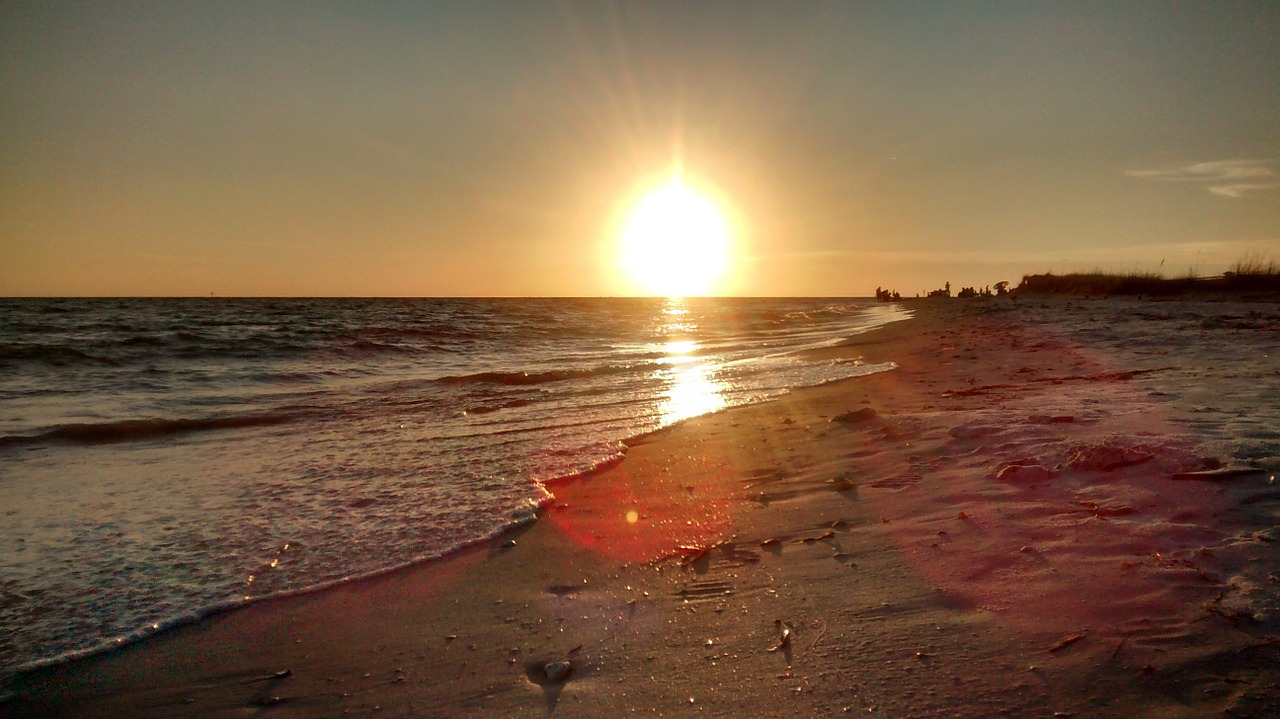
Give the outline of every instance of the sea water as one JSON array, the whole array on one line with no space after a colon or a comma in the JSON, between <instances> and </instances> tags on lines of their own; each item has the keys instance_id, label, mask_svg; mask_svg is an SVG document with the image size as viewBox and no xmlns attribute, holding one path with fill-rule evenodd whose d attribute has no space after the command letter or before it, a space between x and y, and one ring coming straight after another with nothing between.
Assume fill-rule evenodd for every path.
<instances>
[{"instance_id":1,"label":"sea water","mask_svg":"<svg viewBox=\"0 0 1280 719\"><path fill-rule=\"evenodd\" d=\"M589 471L622 455L626 439L705 413L776 397L788 390L890 369L892 365L806 358L805 352L910 315L896 306L834 299L655 300L637 299L35 299L0 300L0 671L67 659L120 644L246 601L315 589L437 557L532 519L549 497L546 481Z\"/></svg>"}]
</instances>

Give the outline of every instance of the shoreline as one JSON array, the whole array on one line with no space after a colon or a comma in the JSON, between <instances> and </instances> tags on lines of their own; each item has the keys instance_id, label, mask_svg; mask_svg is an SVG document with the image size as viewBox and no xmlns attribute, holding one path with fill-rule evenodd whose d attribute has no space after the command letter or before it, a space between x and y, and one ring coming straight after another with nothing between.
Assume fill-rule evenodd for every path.
<instances>
[{"instance_id":1,"label":"shoreline","mask_svg":"<svg viewBox=\"0 0 1280 719\"><path fill-rule=\"evenodd\" d=\"M337 589L350 584L375 581L392 574L426 567L434 562L446 560L453 555L499 540L509 534L515 533L542 518L548 501L530 509L528 517L497 528L489 534L447 549L438 554L418 558L398 565L375 570L363 574L335 579L316 585L240 600L231 600L208 606L188 614L170 618L149 629L145 627L123 637L105 640L98 645L21 665L0 675L0 689L7 680L54 671L63 666L97 660L184 627L213 619L221 615L251 608L259 604L284 601ZM596 470L591 470L563 480L592 475ZM601 464L607 466L622 460L618 458ZM0 707L3 707L4 695L0 690Z\"/></svg>"},{"instance_id":2,"label":"shoreline","mask_svg":"<svg viewBox=\"0 0 1280 719\"><path fill-rule=\"evenodd\" d=\"M144 624L128 632L101 640L98 644L17 665L0 666L0 690L8 678L55 669L62 665L86 661L115 652L184 626L199 623L224 613L238 611L263 602L272 602L335 589L347 584L375 580L386 575L427 565L468 549L497 539L545 516L548 504L554 502L549 488L569 482L585 479L611 468L621 462L632 445L651 441L688 418L616 440L617 452L601 460L594 466L565 475L532 481L539 493L537 499L530 499L527 507L513 510L498 524L483 534L459 541L436 552L421 555L394 565L327 579L317 584L262 595L232 597L206 605L180 615L172 615ZM52 436L72 433L89 437L78 441L82 444L108 444L116 441L114 437L98 440L98 428L135 427L148 421L127 420L119 423L63 425L53 432L32 436L2 438L34 443ZM786 351L800 356L823 355L830 347L809 347ZM217 428L215 421L179 421L183 432L191 432L186 424L200 424L199 429ZM453 381L471 376L436 378L432 381ZM747 404L757 404L773 400L777 395L764 399L755 399ZM724 411L747 405L729 404L716 411ZM885 310L867 302L862 310ZM871 373L885 370L868 368ZM888 322L902 321L896 317Z\"/></svg>"},{"instance_id":3,"label":"shoreline","mask_svg":"<svg viewBox=\"0 0 1280 719\"><path fill-rule=\"evenodd\" d=\"M1202 716L1275 705L1274 642L1241 629L1212 598L1241 557L1228 552L1180 563L1199 539L1131 518L1191 513L1208 522L1219 499L1216 484L1184 481L1170 494L1167 473L1198 469L1195 446L1123 446L1114 437L1176 434L1119 380L1108 379L1106 362L1057 346L977 303L910 303L915 319L887 324L825 353L898 363L898 369L795 391L778 399L695 418L629 441L626 456L583 476L554 482L555 499L530 523L444 557L316 592L265 600L167 631L119 650L17 676L5 712L14 716L229 716L265 710L280 716L329 716L377 710L379 716L598 715L606 711L649 710L674 714L793 716L849 711L922 716L1040 715L1061 712L1092 716ZM1058 469L1027 453L1081 447L1089 458L1120 451L1121 465L1105 470L1085 464ZM1048 387L1054 396L1080 394L1082 412L1036 421ZM1123 396L1147 416L1109 416L1095 401ZM1006 350L977 363L969 358L997 344ZM1125 450L1155 455L1125 466Z\"/></svg>"},{"instance_id":4,"label":"shoreline","mask_svg":"<svg viewBox=\"0 0 1280 719\"><path fill-rule=\"evenodd\" d=\"M128 301L33 303L22 309L15 325L15 370L0 383L15 402L0 444L0 473L12 475L12 500L4 521L10 575L0 593L0 682L17 667L140 636L220 607L375 573L450 551L526 518L531 507L549 497L539 480L579 473L623 450L618 441L681 417L870 369L774 355L837 340L896 314L894 309L841 300L768 300L691 302L586 300L541 302L372 301L355 304L246 302L230 310ZM264 331L282 313L299 319L295 332ZM77 329L102 323L111 331L77 337Z\"/></svg>"}]
</instances>

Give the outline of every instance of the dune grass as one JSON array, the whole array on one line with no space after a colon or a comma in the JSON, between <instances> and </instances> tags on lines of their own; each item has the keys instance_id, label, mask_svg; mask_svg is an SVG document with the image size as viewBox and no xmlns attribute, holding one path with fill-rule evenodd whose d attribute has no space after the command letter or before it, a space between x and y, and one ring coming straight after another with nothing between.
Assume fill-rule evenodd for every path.
<instances>
[{"instance_id":1,"label":"dune grass","mask_svg":"<svg viewBox=\"0 0 1280 719\"><path fill-rule=\"evenodd\" d=\"M1234 263L1230 271L1226 274L1239 276L1266 277L1280 275L1280 265L1275 260L1265 259L1258 255L1250 254Z\"/></svg>"},{"instance_id":2,"label":"dune grass","mask_svg":"<svg viewBox=\"0 0 1280 719\"><path fill-rule=\"evenodd\" d=\"M1219 276L1201 277L1190 271L1185 276L1167 277L1160 273L1147 272L1113 273L1098 269L1092 272L1056 275L1051 273L1026 275L1015 289L1016 293L1040 295L1107 296L1135 296L1168 297L1196 295L1252 296L1257 295L1280 296L1280 263L1252 254L1237 261L1230 270Z\"/></svg>"}]
</instances>

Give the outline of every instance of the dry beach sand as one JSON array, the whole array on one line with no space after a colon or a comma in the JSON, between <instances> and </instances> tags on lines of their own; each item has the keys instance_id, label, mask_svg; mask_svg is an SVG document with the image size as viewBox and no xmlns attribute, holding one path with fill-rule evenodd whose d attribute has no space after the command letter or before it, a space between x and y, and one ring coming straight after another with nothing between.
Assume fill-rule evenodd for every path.
<instances>
[{"instance_id":1,"label":"dry beach sand","mask_svg":"<svg viewBox=\"0 0 1280 719\"><path fill-rule=\"evenodd\" d=\"M619 464L550 487L557 499L533 525L446 559L333 590L259 604L170 632L116 653L17 678L3 716L397 717L806 716L945 717L1199 717L1280 715L1280 649L1273 609L1276 586L1274 465L1244 472L1175 423L1180 409L1139 383L1144 372L1045 332L1029 311L1004 302L913 302L916 315L823 352L899 363L894 371L796 392L781 400L702 417L637 440Z\"/></svg>"}]
</instances>

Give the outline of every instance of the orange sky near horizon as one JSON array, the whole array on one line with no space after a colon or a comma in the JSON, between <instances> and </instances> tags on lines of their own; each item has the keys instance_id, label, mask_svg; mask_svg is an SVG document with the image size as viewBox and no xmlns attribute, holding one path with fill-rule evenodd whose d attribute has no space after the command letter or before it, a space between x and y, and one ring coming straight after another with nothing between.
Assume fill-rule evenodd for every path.
<instances>
[{"instance_id":1,"label":"orange sky near horizon","mask_svg":"<svg viewBox=\"0 0 1280 719\"><path fill-rule=\"evenodd\" d=\"M723 211L732 247L720 295L869 296L878 285L913 294L943 285L989 285L1033 272L1103 269L1215 274L1248 254L1280 260L1280 5L1262 2L1096 6L1028 2L846 3L842 2L392 3L93 4L46 2L0 5L0 295L604 296L643 293L621 264L621 233L639 198L679 169Z\"/></svg>"}]
</instances>

